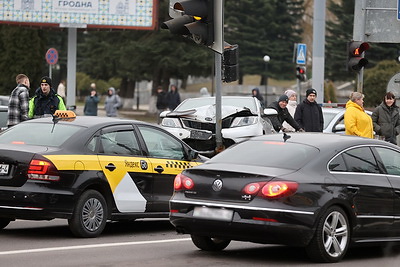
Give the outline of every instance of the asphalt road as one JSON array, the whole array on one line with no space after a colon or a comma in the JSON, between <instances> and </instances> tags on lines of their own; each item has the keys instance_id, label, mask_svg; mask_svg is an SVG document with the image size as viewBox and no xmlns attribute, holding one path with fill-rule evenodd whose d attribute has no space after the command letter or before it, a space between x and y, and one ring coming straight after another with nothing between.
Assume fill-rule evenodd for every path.
<instances>
[{"instance_id":1,"label":"asphalt road","mask_svg":"<svg viewBox=\"0 0 400 267\"><path fill-rule=\"evenodd\" d=\"M65 220L54 220L49 222L15 221L0 232L0 266L97 266L101 267L120 266L212 266L307 266L311 264L305 255L302 249L271 245L265 245L242 242L232 242L224 251L211 253L198 250L192 243L188 235L177 235L168 220L139 220L134 222L118 223L109 223L105 231L99 238L90 239L72 238ZM328 266L396 266L400 263L400 247L395 247L391 249L371 248L364 248L352 249L341 263ZM327 266L319 263L312 266Z\"/></svg>"}]
</instances>

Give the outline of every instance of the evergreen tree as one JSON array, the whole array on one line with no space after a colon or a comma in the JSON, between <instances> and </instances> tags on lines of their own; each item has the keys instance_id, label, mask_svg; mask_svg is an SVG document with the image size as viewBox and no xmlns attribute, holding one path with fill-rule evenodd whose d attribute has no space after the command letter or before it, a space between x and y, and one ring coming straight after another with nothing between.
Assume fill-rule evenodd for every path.
<instances>
[{"instance_id":1,"label":"evergreen tree","mask_svg":"<svg viewBox=\"0 0 400 267\"><path fill-rule=\"evenodd\" d=\"M240 76L247 74L264 74L265 68L263 59L264 55L269 55L271 59L269 66L269 76L279 79L291 79L293 74L293 44L301 41L302 28L297 26L303 14L303 0L231 0L225 2L225 32L224 39L229 43L239 45L239 52Z\"/></svg>"},{"instance_id":2,"label":"evergreen tree","mask_svg":"<svg viewBox=\"0 0 400 267\"><path fill-rule=\"evenodd\" d=\"M48 72L45 67L46 67L45 55L47 50L45 49L46 37L43 30L27 28L23 28L18 26L0 25L0 69L2 70L0 76L0 94L9 95L16 85L15 78L17 74L22 73L26 74L30 78L32 90L29 92L32 96L34 92L35 86L43 74Z\"/></svg>"}]
</instances>

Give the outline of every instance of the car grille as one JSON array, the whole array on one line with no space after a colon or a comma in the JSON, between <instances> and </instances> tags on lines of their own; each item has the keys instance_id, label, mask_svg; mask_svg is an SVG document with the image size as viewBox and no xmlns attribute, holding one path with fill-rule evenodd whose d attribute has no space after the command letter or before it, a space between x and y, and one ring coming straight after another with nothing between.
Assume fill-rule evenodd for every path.
<instances>
[{"instance_id":1,"label":"car grille","mask_svg":"<svg viewBox=\"0 0 400 267\"><path fill-rule=\"evenodd\" d=\"M191 120L186 119L182 119L182 122L185 127L195 129L212 131L210 132L215 133L215 123L208 123ZM222 128L230 128L233 118L231 117L229 117L222 120Z\"/></svg>"}]
</instances>

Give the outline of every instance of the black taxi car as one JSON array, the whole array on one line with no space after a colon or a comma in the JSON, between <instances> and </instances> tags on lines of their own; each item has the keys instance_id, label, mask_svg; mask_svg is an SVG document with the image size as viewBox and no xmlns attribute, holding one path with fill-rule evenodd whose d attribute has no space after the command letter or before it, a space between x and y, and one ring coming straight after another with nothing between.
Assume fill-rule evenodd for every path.
<instances>
[{"instance_id":1,"label":"black taxi car","mask_svg":"<svg viewBox=\"0 0 400 267\"><path fill-rule=\"evenodd\" d=\"M50 220L56 218L68 219L69 228L74 235L80 237L95 237L101 234L107 221L151 217L168 217L169 208L168 202L173 192L173 181L176 175L183 170L200 164L207 160L171 134L157 126L139 121L103 117L79 116L71 119L70 111L65 111L52 118L44 118L27 121L8 129L0 134L0 230L16 219L37 220Z\"/></svg>"}]
</instances>

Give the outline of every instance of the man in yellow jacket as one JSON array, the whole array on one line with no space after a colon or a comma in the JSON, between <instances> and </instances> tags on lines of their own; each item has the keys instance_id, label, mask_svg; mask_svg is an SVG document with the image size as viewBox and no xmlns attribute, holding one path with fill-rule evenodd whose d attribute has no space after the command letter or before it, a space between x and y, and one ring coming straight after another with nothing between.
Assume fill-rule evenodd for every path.
<instances>
[{"instance_id":1,"label":"man in yellow jacket","mask_svg":"<svg viewBox=\"0 0 400 267\"><path fill-rule=\"evenodd\" d=\"M365 111L363 107L364 100L364 94L357 92L353 92L350 97L350 100L346 104L346 110L344 116L345 130L345 134L358 136L370 138L374 138L373 130L373 126L372 119Z\"/></svg>"}]
</instances>

